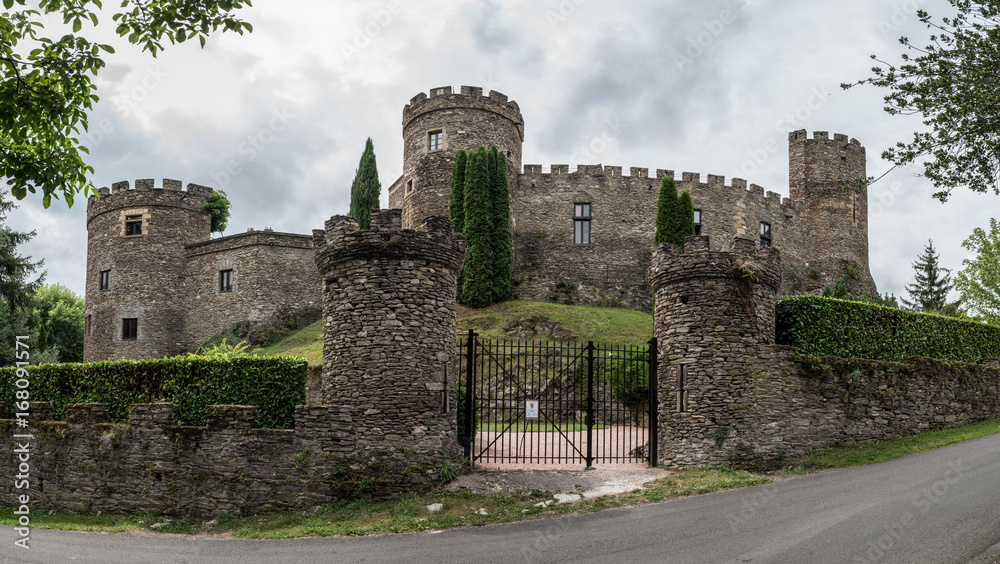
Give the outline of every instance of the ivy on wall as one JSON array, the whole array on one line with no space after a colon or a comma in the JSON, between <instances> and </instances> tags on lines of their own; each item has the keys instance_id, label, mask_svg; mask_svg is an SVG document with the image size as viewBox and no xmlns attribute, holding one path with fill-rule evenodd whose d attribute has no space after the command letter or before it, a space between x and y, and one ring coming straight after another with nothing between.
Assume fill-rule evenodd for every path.
<instances>
[{"instance_id":1,"label":"ivy on wall","mask_svg":"<svg viewBox=\"0 0 1000 564\"><path fill-rule=\"evenodd\" d=\"M776 340L778 344L794 346L800 352L808 355L895 361L915 356L979 363L985 358L1000 357L1000 328L969 321L890 308L872 304L847 301L816 296L791 296L779 301L776 308Z\"/></svg>"},{"instance_id":2,"label":"ivy on wall","mask_svg":"<svg viewBox=\"0 0 1000 564\"><path fill-rule=\"evenodd\" d=\"M275 357L247 357L224 360L204 358L179 357L166 359L133 361L128 360L87 363L46 364L29 367L30 401L51 401L56 420L64 420L66 405L92 402L108 404L110 422L127 423L129 405L137 403L171 402L178 406L180 423L184 425L203 425L207 405L251 405L257 407L257 424L263 427L280 428L293 428L295 405L304 404L307 363L304 359ZM0 417L11 416L17 377L14 367L0 368Z\"/></svg>"}]
</instances>

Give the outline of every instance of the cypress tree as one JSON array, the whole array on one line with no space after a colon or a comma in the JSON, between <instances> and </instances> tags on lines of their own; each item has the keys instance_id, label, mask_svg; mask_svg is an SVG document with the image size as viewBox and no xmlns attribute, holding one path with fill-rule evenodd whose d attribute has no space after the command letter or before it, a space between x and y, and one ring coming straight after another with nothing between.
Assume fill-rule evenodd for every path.
<instances>
[{"instance_id":1,"label":"cypress tree","mask_svg":"<svg viewBox=\"0 0 1000 564\"><path fill-rule=\"evenodd\" d=\"M381 186L378 176L376 161L372 141L369 136L351 187L351 198L348 216L357 219L361 229L366 230L370 228L370 221L371 209L377 209L379 205Z\"/></svg>"},{"instance_id":2,"label":"cypress tree","mask_svg":"<svg viewBox=\"0 0 1000 564\"><path fill-rule=\"evenodd\" d=\"M686 190L680 195L677 206L677 213L675 221L675 233L676 243L681 251L683 251L684 241L686 237L695 235L694 216L693 202L689 190Z\"/></svg>"},{"instance_id":3,"label":"cypress tree","mask_svg":"<svg viewBox=\"0 0 1000 564\"><path fill-rule=\"evenodd\" d=\"M657 245L664 243L672 242L672 235L675 231L675 226L676 212L678 204L678 198L676 184L672 177L666 176L662 180L657 203L656 227L655 231L654 242Z\"/></svg>"},{"instance_id":4,"label":"cypress tree","mask_svg":"<svg viewBox=\"0 0 1000 564\"><path fill-rule=\"evenodd\" d=\"M449 215L456 232L464 233L465 227L465 206L464 199L465 177L468 154L463 150L459 150L456 154L451 185L451 191L449 203ZM464 272L464 266L462 271L459 275L457 281L457 302L465 303L463 296Z\"/></svg>"},{"instance_id":5,"label":"cypress tree","mask_svg":"<svg viewBox=\"0 0 1000 564\"><path fill-rule=\"evenodd\" d=\"M493 235L494 273L494 285L493 302L503 301L510 297L511 289L512 254L511 249L509 185L507 174L507 162L505 154L499 151L496 146L491 146L489 153L489 158L491 162L489 169L494 176L491 186L493 190L492 198L494 237Z\"/></svg>"},{"instance_id":6,"label":"cypress tree","mask_svg":"<svg viewBox=\"0 0 1000 564\"><path fill-rule=\"evenodd\" d=\"M947 305L947 296L952 288L950 270L939 266L939 257L933 245L933 241L930 239L923 252L912 265L915 271L915 282L905 287L911 299L901 299L908 308L918 311L939 311Z\"/></svg>"},{"instance_id":7,"label":"cypress tree","mask_svg":"<svg viewBox=\"0 0 1000 564\"><path fill-rule=\"evenodd\" d=\"M468 154L464 188L465 230L467 247L462 296L464 304L474 308L482 308L492 303L492 283L494 259L492 244L493 233L492 222L492 202L489 191L490 181L488 174L488 152L481 147L477 152Z\"/></svg>"},{"instance_id":8,"label":"cypress tree","mask_svg":"<svg viewBox=\"0 0 1000 564\"><path fill-rule=\"evenodd\" d=\"M467 155L465 151L459 150L456 154L451 185L451 191L449 205L449 213L451 221L453 222L455 231L464 233L465 222L464 201L464 195L465 175L467 160Z\"/></svg>"}]
</instances>

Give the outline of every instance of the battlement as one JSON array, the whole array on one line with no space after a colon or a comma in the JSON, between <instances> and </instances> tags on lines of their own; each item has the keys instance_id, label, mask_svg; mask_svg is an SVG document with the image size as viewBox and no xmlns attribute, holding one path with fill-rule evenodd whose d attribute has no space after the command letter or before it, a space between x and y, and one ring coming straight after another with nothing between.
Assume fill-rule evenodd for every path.
<instances>
[{"instance_id":1,"label":"battlement","mask_svg":"<svg viewBox=\"0 0 1000 564\"><path fill-rule=\"evenodd\" d=\"M465 261L465 234L454 233L453 224L447 218L434 216L425 218L417 230L402 229L402 210L398 209L372 210L369 230L361 231L355 218L339 215L333 216L325 222L325 230L313 230L313 245L315 250L317 266L322 271L333 264L373 256L427 260L437 262L445 267L458 270Z\"/></svg>"},{"instance_id":2,"label":"battlement","mask_svg":"<svg viewBox=\"0 0 1000 564\"><path fill-rule=\"evenodd\" d=\"M804 143L829 142L834 143L843 144L845 148L852 147L864 152L864 148L858 140L854 138L850 138L844 134L835 133L831 139L828 131L814 131L811 138L808 137L808 132L805 128L789 133L789 145Z\"/></svg>"},{"instance_id":3,"label":"battlement","mask_svg":"<svg viewBox=\"0 0 1000 564\"><path fill-rule=\"evenodd\" d=\"M177 204L184 202L184 207L200 207L213 192L213 188L188 182L186 191L182 189L182 181L172 179L163 179L161 187L155 187L155 179L136 179L133 189L127 180L113 183L110 189L106 187L99 188L97 197L93 195L88 198L88 216L119 207L131 207L139 204L138 199L145 198L155 198L160 201L150 200L154 203L167 204L171 202Z\"/></svg>"},{"instance_id":4,"label":"battlement","mask_svg":"<svg viewBox=\"0 0 1000 564\"><path fill-rule=\"evenodd\" d=\"M507 117L523 128L523 121L518 104L503 93L492 90L484 96L482 87L467 86L463 85L457 93L449 86L443 86L430 89L429 94L422 92L412 97L409 103L404 106L403 113L403 121L404 127L413 119L427 112L450 107L460 107L493 111Z\"/></svg>"},{"instance_id":5,"label":"battlement","mask_svg":"<svg viewBox=\"0 0 1000 564\"><path fill-rule=\"evenodd\" d=\"M729 251L710 251L710 236L693 236L685 238L684 252L680 252L675 245L667 243L656 246L649 271L650 281L655 289L689 279L723 278L730 279L740 276L745 271L753 282L776 290L781 282L780 253L773 247L761 248L757 241L740 237L734 238Z\"/></svg>"}]
</instances>

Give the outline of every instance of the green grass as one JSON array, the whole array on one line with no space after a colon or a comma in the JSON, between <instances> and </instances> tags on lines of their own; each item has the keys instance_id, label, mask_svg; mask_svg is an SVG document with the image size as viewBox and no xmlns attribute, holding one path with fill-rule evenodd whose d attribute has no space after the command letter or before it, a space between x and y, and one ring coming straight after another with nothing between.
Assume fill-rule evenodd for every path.
<instances>
[{"instance_id":1,"label":"green grass","mask_svg":"<svg viewBox=\"0 0 1000 564\"><path fill-rule=\"evenodd\" d=\"M631 309L572 306L542 302L512 301L493 305L480 310L458 307L457 331L462 335L472 328L484 338L551 341L590 341L623 345L645 345L653 334L653 319L651 314ZM304 358L312 365L322 365L322 321L318 321L270 346L259 349L254 353L272 356L294 356Z\"/></svg>"},{"instance_id":2,"label":"green grass","mask_svg":"<svg viewBox=\"0 0 1000 564\"><path fill-rule=\"evenodd\" d=\"M519 422L515 423L508 427L506 423L498 423L486 422L480 425L479 431L496 431L500 432L504 431L513 432L566 432L587 431L586 423L574 421L570 422L560 423L555 426L547 422L532 423L528 424ZM592 427L595 430L608 428L606 425L596 424Z\"/></svg>"},{"instance_id":3,"label":"green grass","mask_svg":"<svg viewBox=\"0 0 1000 564\"><path fill-rule=\"evenodd\" d=\"M224 515L217 518L214 524L182 520L156 530L168 532L202 532L231 535L239 538L270 539L310 536L351 536L422 531L520 521L535 518L578 513L587 513L609 508L630 506L760 484L770 482L765 477L725 468L705 468L685 471L648 483L641 490L572 503L535 507L537 503L553 499L551 492L527 491L509 494L473 494L462 492L443 492L420 496L410 496L384 501L356 500L321 506L315 510L263 513L239 517ZM104 515L50 512L33 515L32 527L68 529L113 533L146 528L158 521L155 516L117 517ZM0 511L0 524L11 524L15 522L12 508ZM431 513L425 507L437 503L443 504L442 511Z\"/></svg>"},{"instance_id":4,"label":"green grass","mask_svg":"<svg viewBox=\"0 0 1000 564\"><path fill-rule=\"evenodd\" d=\"M804 458L795 461L786 467L786 472L799 473L835 468L851 467L882 462L994 434L1000 433L1000 418L975 424L946 430L928 431L912 436L882 441L877 441L849 446L836 446L815 452Z\"/></svg>"}]
</instances>

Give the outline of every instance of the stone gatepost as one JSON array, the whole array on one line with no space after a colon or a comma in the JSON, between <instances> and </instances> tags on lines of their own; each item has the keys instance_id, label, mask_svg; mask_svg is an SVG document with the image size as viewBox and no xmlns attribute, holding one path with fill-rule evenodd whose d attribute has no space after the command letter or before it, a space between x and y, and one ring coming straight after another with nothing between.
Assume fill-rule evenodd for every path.
<instances>
[{"instance_id":1,"label":"stone gatepost","mask_svg":"<svg viewBox=\"0 0 1000 564\"><path fill-rule=\"evenodd\" d=\"M456 283L465 259L465 236L454 232L450 221L442 217L427 217L416 231L401 228L401 210L372 210L370 230L360 231L356 219L336 215L326 222L325 229L313 231L316 262L324 281L323 313L324 317L322 399L324 404L353 406L356 411L357 449L371 466L389 464L394 469L430 471L447 461L461 461L456 432L454 355L456 338Z\"/></svg>"},{"instance_id":2,"label":"stone gatepost","mask_svg":"<svg viewBox=\"0 0 1000 564\"><path fill-rule=\"evenodd\" d=\"M774 248L759 248L754 241L736 238L731 252L713 252L709 250L709 237L686 237L684 254L670 244L661 245L654 250L649 275L655 298L654 331L658 341L659 463L672 467L727 462L732 458L742 434L750 430L755 421L749 407L753 392L753 380L749 362L756 357L758 345L775 343L774 317L777 289L781 279L780 256Z\"/></svg>"}]
</instances>

